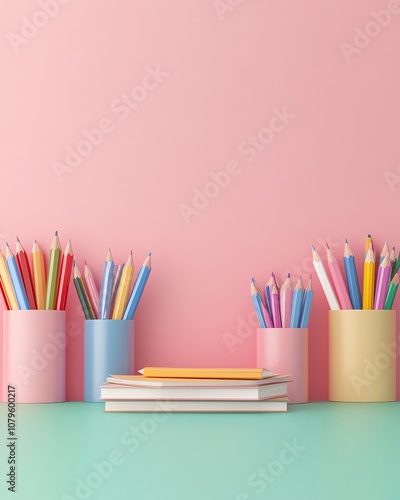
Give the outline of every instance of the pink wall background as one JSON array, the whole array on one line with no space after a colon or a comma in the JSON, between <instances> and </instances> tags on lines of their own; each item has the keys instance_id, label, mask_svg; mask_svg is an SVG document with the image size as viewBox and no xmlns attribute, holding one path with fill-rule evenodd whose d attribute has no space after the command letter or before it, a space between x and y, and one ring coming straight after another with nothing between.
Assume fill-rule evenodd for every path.
<instances>
[{"instance_id":1,"label":"pink wall background","mask_svg":"<svg viewBox=\"0 0 400 500\"><path fill-rule=\"evenodd\" d=\"M0 77L1 250L18 235L28 252L36 238L47 254L54 230L58 229L63 248L70 237L81 271L86 258L100 283L103 261L110 245L116 262L124 262L132 248L137 270L150 250L153 256L153 271L136 316L136 365L247 366L255 364L255 327L247 325L253 311L248 284L253 275L263 286L273 269L280 278L287 272L306 275L312 270L310 246L329 244L341 259L344 237L348 238L360 266L365 236L370 231L380 252L385 239L399 250L398 214L400 195L399 174L400 2L380 1L290 2L254 0L189 1L165 0L71 1L31 1L7 2L0 5ZM310 324L310 399L328 399L327 303L314 275L316 293ZM69 326L67 399L78 400L83 397L83 319L72 284L67 309ZM100 122L109 131L77 166L66 165L67 145L75 149L86 131L98 127ZM229 169L227 187L212 189L210 173ZM214 198L204 201L193 210L194 190L205 191ZM265 143L250 151L248 141L260 132ZM133 90L132 108L122 107L121 99ZM54 162L63 163L68 171L55 175ZM286 109L286 123L270 119ZM229 348L226 334L235 335L238 342ZM186 219L182 216L182 204L186 205Z\"/></svg>"}]
</instances>

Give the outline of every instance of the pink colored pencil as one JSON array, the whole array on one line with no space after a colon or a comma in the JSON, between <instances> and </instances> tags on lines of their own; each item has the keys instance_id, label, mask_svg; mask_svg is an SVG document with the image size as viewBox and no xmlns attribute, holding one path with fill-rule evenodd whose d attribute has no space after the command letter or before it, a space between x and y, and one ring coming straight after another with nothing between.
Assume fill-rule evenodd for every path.
<instances>
[{"instance_id":1,"label":"pink colored pencil","mask_svg":"<svg viewBox=\"0 0 400 500\"><path fill-rule=\"evenodd\" d=\"M328 265L332 279L333 280L338 297L341 309L353 309L349 295L348 290L346 285L338 263L327 243L327 257Z\"/></svg>"},{"instance_id":2,"label":"pink colored pencil","mask_svg":"<svg viewBox=\"0 0 400 500\"><path fill-rule=\"evenodd\" d=\"M282 326L281 318L280 314L279 295L275 283L273 283L271 287L271 297L272 317L275 329L276 328L281 328Z\"/></svg>"},{"instance_id":3,"label":"pink colored pencil","mask_svg":"<svg viewBox=\"0 0 400 500\"><path fill-rule=\"evenodd\" d=\"M95 317L98 318L99 308L99 292L95 283L93 275L86 261L84 261L85 265L84 270L84 279L87 292Z\"/></svg>"},{"instance_id":4,"label":"pink colored pencil","mask_svg":"<svg viewBox=\"0 0 400 500\"><path fill-rule=\"evenodd\" d=\"M289 328L290 326L291 315L293 296L293 288L290 276L290 273L289 273L280 290L280 308L282 327L285 328Z\"/></svg>"},{"instance_id":5,"label":"pink colored pencil","mask_svg":"<svg viewBox=\"0 0 400 500\"><path fill-rule=\"evenodd\" d=\"M375 295L374 309L384 309L384 306L387 292L391 275L391 265L390 260L388 252L380 264L378 270L377 278L376 282Z\"/></svg>"}]
</instances>

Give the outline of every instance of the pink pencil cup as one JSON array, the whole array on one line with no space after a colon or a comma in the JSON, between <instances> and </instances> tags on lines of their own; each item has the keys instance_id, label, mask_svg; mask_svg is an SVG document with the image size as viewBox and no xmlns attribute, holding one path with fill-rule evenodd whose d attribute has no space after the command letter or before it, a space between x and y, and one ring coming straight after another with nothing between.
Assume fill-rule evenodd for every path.
<instances>
[{"instance_id":1,"label":"pink pencil cup","mask_svg":"<svg viewBox=\"0 0 400 500\"><path fill-rule=\"evenodd\" d=\"M42 403L61 402L65 401L65 370L66 318L65 311L47 310L8 310L3 312L3 400L7 401L8 387L15 388L15 403Z\"/></svg>"},{"instance_id":2,"label":"pink pencil cup","mask_svg":"<svg viewBox=\"0 0 400 500\"><path fill-rule=\"evenodd\" d=\"M308 328L259 328L257 331L257 367L266 369L281 374L291 375L291 380L288 384L288 393L289 403L308 403Z\"/></svg>"}]
</instances>

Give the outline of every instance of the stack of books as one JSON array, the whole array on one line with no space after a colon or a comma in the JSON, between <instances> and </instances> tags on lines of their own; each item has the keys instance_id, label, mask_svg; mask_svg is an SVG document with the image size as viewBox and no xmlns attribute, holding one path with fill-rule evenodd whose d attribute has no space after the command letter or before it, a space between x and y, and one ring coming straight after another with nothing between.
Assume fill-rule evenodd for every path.
<instances>
[{"instance_id":1,"label":"stack of books","mask_svg":"<svg viewBox=\"0 0 400 500\"><path fill-rule=\"evenodd\" d=\"M102 386L100 399L105 401L105 412L265 412L287 412L287 384L291 378L287 375L280 375L264 369L246 368L242 369L176 368L149 367L140 371L141 375L112 375L107 378L107 384Z\"/></svg>"}]
</instances>

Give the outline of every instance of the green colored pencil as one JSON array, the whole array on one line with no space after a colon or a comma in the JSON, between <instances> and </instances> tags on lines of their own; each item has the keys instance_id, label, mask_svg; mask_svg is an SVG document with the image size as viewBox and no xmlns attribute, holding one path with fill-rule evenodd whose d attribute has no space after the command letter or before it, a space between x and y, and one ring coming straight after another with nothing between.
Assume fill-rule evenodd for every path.
<instances>
[{"instance_id":1,"label":"green colored pencil","mask_svg":"<svg viewBox=\"0 0 400 500\"><path fill-rule=\"evenodd\" d=\"M74 260L74 273L73 282L77 292L78 296L80 302L86 319L96 319L91 305L85 288L81 274Z\"/></svg>"},{"instance_id":2,"label":"green colored pencil","mask_svg":"<svg viewBox=\"0 0 400 500\"><path fill-rule=\"evenodd\" d=\"M48 270L48 277L46 293L45 310L54 310L55 306L59 274L60 261L61 257L61 247L60 242L58 236L58 232L56 231L54 236L50 250L50 254Z\"/></svg>"},{"instance_id":3,"label":"green colored pencil","mask_svg":"<svg viewBox=\"0 0 400 500\"><path fill-rule=\"evenodd\" d=\"M396 295L399 283L399 274L400 273L396 272L389 286L389 287L384 306L385 311L386 310L391 310L393 305L394 300Z\"/></svg>"}]
</instances>

